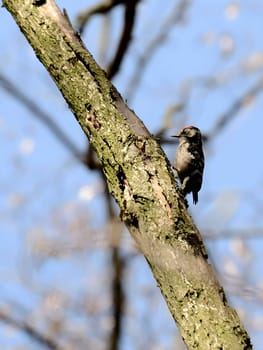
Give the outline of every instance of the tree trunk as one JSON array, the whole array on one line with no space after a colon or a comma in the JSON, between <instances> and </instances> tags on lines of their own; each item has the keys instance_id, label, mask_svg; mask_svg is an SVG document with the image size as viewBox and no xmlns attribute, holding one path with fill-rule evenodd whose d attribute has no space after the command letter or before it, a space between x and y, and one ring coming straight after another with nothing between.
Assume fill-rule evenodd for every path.
<instances>
[{"instance_id":1,"label":"tree trunk","mask_svg":"<svg viewBox=\"0 0 263 350\"><path fill-rule=\"evenodd\" d=\"M39 58L54 80L98 155L107 179L109 189L119 205L121 218L128 228L148 262L171 313L177 324L183 338L189 349L252 349L250 340L236 313L228 304L223 290L216 278L212 267L207 263L207 254L198 231L187 211L184 200L176 184L171 167L162 149L135 114L130 110L103 71L96 63L71 26L66 15L60 12L53 0L4 0L3 4L12 15Z\"/></svg>"}]
</instances>

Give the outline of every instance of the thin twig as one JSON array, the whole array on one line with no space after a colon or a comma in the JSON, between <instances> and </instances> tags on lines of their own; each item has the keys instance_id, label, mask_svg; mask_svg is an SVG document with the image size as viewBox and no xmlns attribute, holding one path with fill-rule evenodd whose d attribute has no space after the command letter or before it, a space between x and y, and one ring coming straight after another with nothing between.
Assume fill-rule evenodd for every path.
<instances>
[{"instance_id":1,"label":"thin twig","mask_svg":"<svg viewBox=\"0 0 263 350\"><path fill-rule=\"evenodd\" d=\"M248 89L240 98L236 99L224 113L219 117L218 117L217 121L212 129L208 134L204 135L204 141L209 141L210 139L214 139L214 137L220 133L228 124L228 123L232 121L234 116L236 116L241 110L243 108L258 94L263 91L263 77L260 77L253 86Z\"/></svg>"},{"instance_id":2,"label":"thin twig","mask_svg":"<svg viewBox=\"0 0 263 350\"><path fill-rule=\"evenodd\" d=\"M126 99L130 101L134 95L137 90L138 92L138 87L142 78L144 70L149 63L157 49L164 43L174 25L181 23L184 19L188 8L191 3L191 0L181 0L174 8L168 18L165 19L161 27L156 36L150 41L148 45L144 50L142 54L138 59L135 71L126 91L125 95Z\"/></svg>"},{"instance_id":3,"label":"thin twig","mask_svg":"<svg viewBox=\"0 0 263 350\"><path fill-rule=\"evenodd\" d=\"M13 318L1 309L0 314L0 320L24 332L40 344L52 350L58 350L59 348L58 344L55 343L54 340L42 334L30 325L25 322L23 322Z\"/></svg>"},{"instance_id":4,"label":"thin twig","mask_svg":"<svg viewBox=\"0 0 263 350\"><path fill-rule=\"evenodd\" d=\"M18 101L30 111L33 116L41 121L55 136L74 156L82 161L81 153L72 142L65 134L57 124L53 121L52 117L45 112L31 99L24 93L18 89L16 85L7 78L0 73L0 85L7 93Z\"/></svg>"},{"instance_id":5,"label":"thin twig","mask_svg":"<svg viewBox=\"0 0 263 350\"><path fill-rule=\"evenodd\" d=\"M103 14L107 13L116 6L120 4L124 3L128 0L112 0L108 1L105 1L95 5L95 6L84 11L80 13L77 17L77 21L78 31L82 34L88 22L91 17L92 16L96 14Z\"/></svg>"}]
</instances>

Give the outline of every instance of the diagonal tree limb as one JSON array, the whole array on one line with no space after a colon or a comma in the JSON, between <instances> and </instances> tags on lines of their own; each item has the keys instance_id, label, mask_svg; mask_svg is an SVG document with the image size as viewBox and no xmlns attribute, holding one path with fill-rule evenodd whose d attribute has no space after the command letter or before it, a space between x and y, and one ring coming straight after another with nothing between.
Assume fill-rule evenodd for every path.
<instances>
[{"instance_id":1,"label":"diagonal tree limb","mask_svg":"<svg viewBox=\"0 0 263 350\"><path fill-rule=\"evenodd\" d=\"M102 164L110 192L116 200L120 208L121 217L147 260L172 315L176 321L182 336L189 349L253 349L250 340L237 314L228 304L222 288L217 280L212 267L207 260L207 254L199 232L187 212L184 199L176 184L171 167L162 150L136 115L130 110L114 87L86 49L68 22L52 0L46 0L43 5L36 6L29 0L4 0L3 4L11 13L22 31L32 46L38 57L50 73L82 128L86 133Z\"/></svg>"}]
</instances>

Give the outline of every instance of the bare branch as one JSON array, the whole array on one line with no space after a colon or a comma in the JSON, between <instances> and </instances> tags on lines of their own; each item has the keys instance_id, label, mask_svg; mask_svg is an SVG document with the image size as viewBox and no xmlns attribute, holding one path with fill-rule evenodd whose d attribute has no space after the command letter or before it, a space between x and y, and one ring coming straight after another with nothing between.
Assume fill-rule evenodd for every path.
<instances>
[{"instance_id":1,"label":"bare branch","mask_svg":"<svg viewBox=\"0 0 263 350\"><path fill-rule=\"evenodd\" d=\"M125 7L125 11L123 25L123 30L117 50L115 56L112 61L107 70L107 72L109 79L113 79L112 78L118 71L120 67L122 61L131 41L132 35L132 33L134 26L136 14L136 7L138 3L141 0L131 0L126 2Z\"/></svg>"},{"instance_id":2,"label":"bare branch","mask_svg":"<svg viewBox=\"0 0 263 350\"><path fill-rule=\"evenodd\" d=\"M56 344L54 340L42 334L38 331L31 325L25 322L17 320L11 316L6 312L4 310L0 310L0 320L14 327L23 332L24 332L37 342L42 345L52 350L58 350L60 349L58 345L59 344Z\"/></svg>"},{"instance_id":3,"label":"bare branch","mask_svg":"<svg viewBox=\"0 0 263 350\"><path fill-rule=\"evenodd\" d=\"M65 134L57 124L53 121L52 117L41 109L38 104L37 104L23 93L23 92L18 89L17 86L2 74L0 74L0 85L7 93L18 101L31 112L31 115L40 120L68 150L72 153L74 157L81 159L81 153L72 142Z\"/></svg>"},{"instance_id":4,"label":"bare branch","mask_svg":"<svg viewBox=\"0 0 263 350\"><path fill-rule=\"evenodd\" d=\"M88 22L91 17L92 16L96 14L105 14L107 13L116 6L120 4L124 3L128 0L111 0L107 1L103 2L102 2L89 9L86 10L79 14L77 18L77 23L79 32L82 34Z\"/></svg>"},{"instance_id":5,"label":"bare branch","mask_svg":"<svg viewBox=\"0 0 263 350\"><path fill-rule=\"evenodd\" d=\"M143 71L145 70L146 66L150 61L158 48L164 43L168 36L171 30L175 25L180 23L184 20L187 10L191 4L191 0L179 0L181 1L177 4L175 6L168 18L165 19L158 33L149 43L145 48L142 54L138 59L135 71L126 91L125 96L128 101L132 99L134 95L137 90L143 75Z\"/></svg>"},{"instance_id":6,"label":"bare branch","mask_svg":"<svg viewBox=\"0 0 263 350\"><path fill-rule=\"evenodd\" d=\"M228 125L228 123L232 121L234 117L235 116L246 106L254 99L256 95L258 95L263 89L263 77L260 77L255 84L244 93L241 97L234 101L226 111L220 116L219 117L216 123L212 129L208 134L204 136L204 140L207 141L214 138L217 135Z\"/></svg>"}]
</instances>

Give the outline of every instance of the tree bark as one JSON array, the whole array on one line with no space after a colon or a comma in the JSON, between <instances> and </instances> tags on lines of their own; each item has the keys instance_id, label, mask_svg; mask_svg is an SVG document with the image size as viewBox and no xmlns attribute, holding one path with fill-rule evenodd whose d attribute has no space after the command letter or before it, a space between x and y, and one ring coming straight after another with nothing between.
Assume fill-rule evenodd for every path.
<instances>
[{"instance_id":1,"label":"tree bark","mask_svg":"<svg viewBox=\"0 0 263 350\"><path fill-rule=\"evenodd\" d=\"M188 213L185 205L185 201L178 188L170 165L162 149L135 114L129 109L104 72L96 63L72 28L66 15L60 12L53 0L4 0L3 4L12 15L39 58L54 80L98 155L107 179L109 189L119 205L121 218L128 228L148 262L164 298L185 342L189 349L252 349L250 340L236 313L228 304L223 290L216 278L212 267L207 260L207 254L199 232Z\"/></svg>"}]
</instances>

